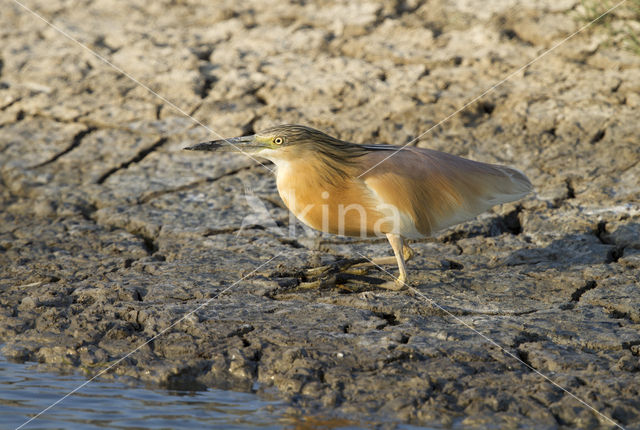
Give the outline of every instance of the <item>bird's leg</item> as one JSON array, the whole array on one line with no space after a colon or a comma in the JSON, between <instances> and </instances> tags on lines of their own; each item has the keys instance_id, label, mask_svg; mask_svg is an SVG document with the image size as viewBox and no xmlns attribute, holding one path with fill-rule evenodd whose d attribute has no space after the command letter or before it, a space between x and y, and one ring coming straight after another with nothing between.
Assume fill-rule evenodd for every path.
<instances>
[{"instance_id":1,"label":"bird's leg","mask_svg":"<svg viewBox=\"0 0 640 430\"><path fill-rule=\"evenodd\" d=\"M405 248L403 237L399 235L390 233L387 233L386 236L393 249L398 266L399 271L399 275L395 282L388 282L381 285L381 287L393 290L399 290L404 286L407 279L407 274L405 264L405 257L406 249L409 249L409 257L413 255L413 251L408 247Z\"/></svg>"},{"instance_id":2,"label":"bird's leg","mask_svg":"<svg viewBox=\"0 0 640 430\"><path fill-rule=\"evenodd\" d=\"M338 273L362 274L362 270L371 267L397 263L400 272L399 277L395 282L390 282L380 285L381 287L393 290L400 290L404 285L407 278L405 262L411 259L415 254L413 250L405 243L403 238L399 235L391 234L386 234L387 237L394 251L394 256L372 258L368 262L363 259L346 259L324 266L306 269L303 275L310 281L304 283L308 286L323 285L328 282L335 282L335 274ZM331 279L334 281L326 281Z\"/></svg>"},{"instance_id":3,"label":"bird's leg","mask_svg":"<svg viewBox=\"0 0 640 430\"><path fill-rule=\"evenodd\" d=\"M383 265L396 264L397 260L395 256L387 256L385 257L380 257L372 258L369 262L365 262L359 265L359 267L368 266L374 266Z\"/></svg>"},{"instance_id":4,"label":"bird's leg","mask_svg":"<svg viewBox=\"0 0 640 430\"><path fill-rule=\"evenodd\" d=\"M315 277L328 274L329 273L334 273L348 271L351 267L358 266L364 262L364 259L360 258L356 258L352 259L343 259L331 264L319 267L310 268L303 271L306 277Z\"/></svg>"},{"instance_id":5,"label":"bird's leg","mask_svg":"<svg viewBox=\"0 0 640 430\"><path fill-rule=\"evenodd\" d=\"M374 258L367 262L359 263L353 267L366 267L383 265L392 264L397 264L398 262L394 249L394 256L382 257L378 257ZM403 245L403 256L405 262L409 261L416 254L405 242Z\"/></svg>"}]
</instances>

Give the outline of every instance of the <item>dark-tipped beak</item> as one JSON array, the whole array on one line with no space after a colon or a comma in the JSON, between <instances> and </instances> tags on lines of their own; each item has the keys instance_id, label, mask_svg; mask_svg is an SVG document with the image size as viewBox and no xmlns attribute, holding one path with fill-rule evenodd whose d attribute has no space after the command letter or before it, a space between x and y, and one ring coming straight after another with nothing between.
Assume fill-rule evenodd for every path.
<instances>
[{"instance_id":1,"label":"dark-tipped beak","mask_svg":"<svg viewBox=\"0 0 640 430\"><path fill-rule=\"evenodd\" d=\"M248 149L260 149L264 146L255 143L254 136L244 136L240 137L237 137L225 139L203 142L183 148L186 150L215 151L221 152L238 151L244 151Z\"/></svg>"}]
</instances>

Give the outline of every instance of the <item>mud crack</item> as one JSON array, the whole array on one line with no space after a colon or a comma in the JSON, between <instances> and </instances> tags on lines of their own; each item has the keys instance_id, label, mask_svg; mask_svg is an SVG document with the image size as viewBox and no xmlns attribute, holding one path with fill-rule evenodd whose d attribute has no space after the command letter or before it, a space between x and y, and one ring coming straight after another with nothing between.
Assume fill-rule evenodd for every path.
<instances>
[{"instance_id":1,"label":"mud crack","mask_svg":"<svg viewBox=\"0 0 640 430\"><path fill-rule=\"evenodd\" d=\"M91 126L77 133L74 136L70 145L62 151L54 155L54 156L47 160L34 166L34 168L42 167L53 163L63 156L70 152L76 148L81 144L83 139L88 135L97 130L97 128Z\"/></svg>"},{"instance_id":2,"label":"mud crack","mask_svg":"<svg viewBox=\"0 0 640 430\"><path fill-rule=\"evenodd\" d=\"M561 307L562 310L567 310L574 309L576 305L580 300L583 295L588 291L596 288L598 283L594 280L588 280L584 286L580 287L573 292L570 299L570 302L563 305Z\"/></svg>"},{"instance_id":3,"label":"mud crack","mask_svg":"<svg viewBox=\"0 0 640 430\"><path fill-rule=\"evenodd\" d=\"M249 170L255 167L252 163L251 165L243 166L227 172L215 177L207 177L181 186L145 193L138 197L138 203L143 204L166 194L189 190L198 187L198 186L215 182L225 177L234 175L244 170Z\"/></svg>"},{"instance_id":4,"label":"mud crack","mask_svg":"<svg viewBox=\"0 0 640 430\"><path fill-rule=\"evenodd\" d=\"M134 157L129 160L122 163L118 166L110 169L101 176L100 176L96 182L98 184L102 184L112 175L120 170L126 169L132 164L138 163L144 159L148 155L163 145L168 141L169 138L163 137L149 147L145 148L139 152Z\"/></svg>"}]
</instances>

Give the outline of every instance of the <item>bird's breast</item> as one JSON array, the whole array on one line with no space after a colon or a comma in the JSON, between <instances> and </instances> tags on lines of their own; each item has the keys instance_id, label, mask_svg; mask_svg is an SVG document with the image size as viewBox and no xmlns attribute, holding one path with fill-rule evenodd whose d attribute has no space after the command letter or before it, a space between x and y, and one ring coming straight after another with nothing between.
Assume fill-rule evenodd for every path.
<instances>
[{"instance_id":1,"label":"bird's breast","mask_svg":"<svg viewBox=\"0 0 640 430\"><path fill-rule=\"evenodd\" d=\"M407 237L414 237L415 227L412 218L391 205L386 204L362 181L355 176L341 175L333 171L304 162L277 163L277 185L280 196L291 212L303 223L317 230L333 234L348 236L368 237L379 236L389 233L403 234Z\"/></svg>"}]
</instances>

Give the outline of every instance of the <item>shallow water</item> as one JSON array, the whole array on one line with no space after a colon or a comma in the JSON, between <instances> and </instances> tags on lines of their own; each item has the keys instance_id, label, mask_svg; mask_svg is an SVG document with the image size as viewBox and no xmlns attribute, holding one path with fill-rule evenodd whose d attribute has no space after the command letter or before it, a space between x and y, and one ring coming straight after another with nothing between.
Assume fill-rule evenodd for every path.
<instances>
[{"instance_id":1,"label":"shallow water","mask_svg":"<svg viewBox=\"0 0 640 430\"><path fill-rule=\"evenodd\" d=\"M215 389L199 390L172 390L131 385L122 382L94 380L29 423L27 421L85 382L86 378L76 374L64 374L36 371L36 363L13 363L0 356L0 429L121 429L125 430L168 429L283 429L309 430L313 429L352 430L373 428L382 423L374 421L365 423L341 418L314 416L287 416L285 411L289 406L280 402L265 400L255 394ZM431 428L398 423L390 427L399 430L434 430Z\"/></svg>"},{"instance_id":2,"label":"shallow water","mask_svg":"<svg viewBox=\"0 0 640 430\"><path fill-rule=\"evenodd\" d=\"M143 429L206 428L243 429L247 428L276 429L287 427L281 419L285 406L281 403L264 400L254 394L211 389L204 391L182 391L144 388L140 386L132 386L119 382L93 381L39 417L22 428L27 429ZM33 365L8 362L1 358L0 365L0 429L14 429L24 424L28 419L44 409L87 380L81 376L37 372L32 369Z\"/></svg>"}]
</instances>

